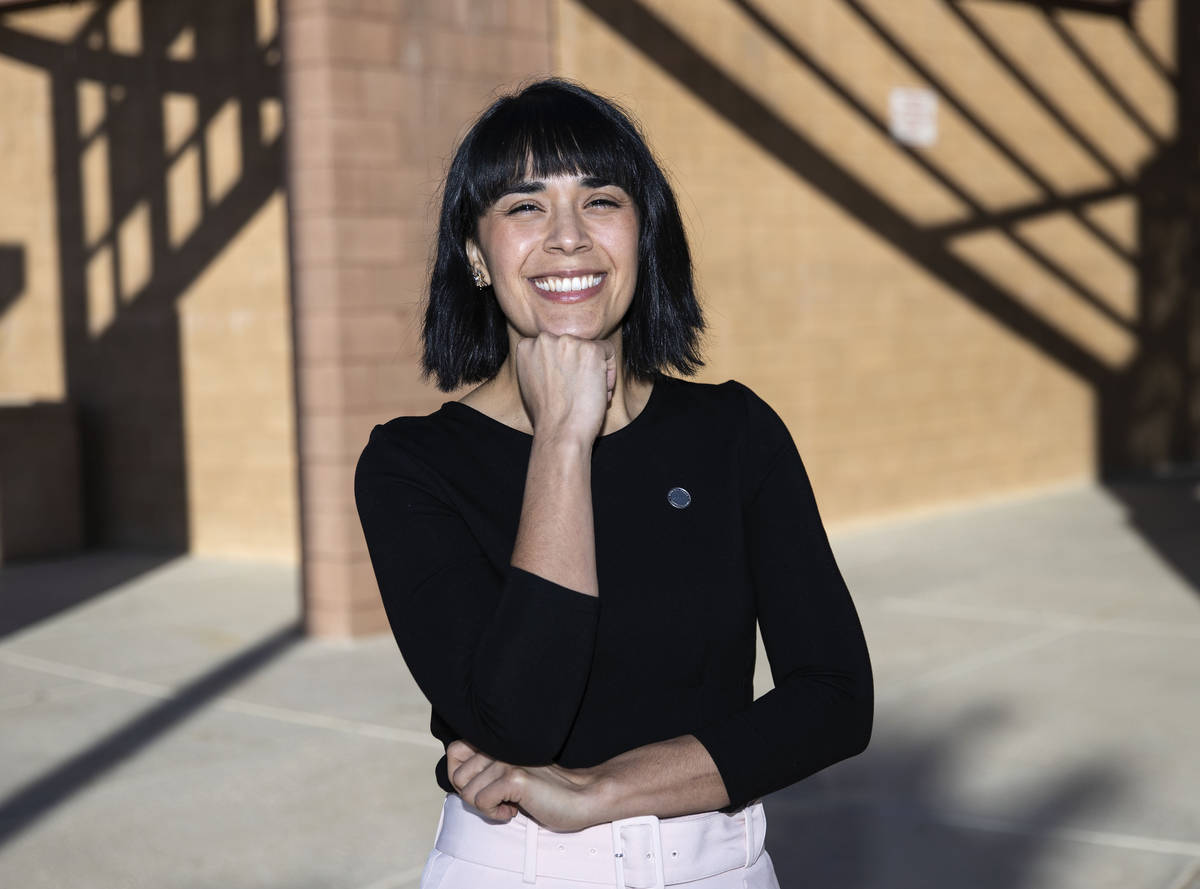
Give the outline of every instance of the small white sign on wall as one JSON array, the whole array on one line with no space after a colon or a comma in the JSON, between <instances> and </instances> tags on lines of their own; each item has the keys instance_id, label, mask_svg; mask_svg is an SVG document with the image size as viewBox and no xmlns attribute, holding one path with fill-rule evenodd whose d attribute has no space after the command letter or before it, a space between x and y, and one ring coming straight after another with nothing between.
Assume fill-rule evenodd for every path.
<instances>
[{"instance_id":1,"label":"small white sign on wall","mask_svg":"<svg viewBox=\"0 0 1200 889\"><path fill-rule=\"evenodd\" d=\"M938 96L934 91L926 88L894 87L889 94L889 126L892 137L899 143L916 147L929 147L937 143L938 135Z\"/></svg>"}]
</instances>

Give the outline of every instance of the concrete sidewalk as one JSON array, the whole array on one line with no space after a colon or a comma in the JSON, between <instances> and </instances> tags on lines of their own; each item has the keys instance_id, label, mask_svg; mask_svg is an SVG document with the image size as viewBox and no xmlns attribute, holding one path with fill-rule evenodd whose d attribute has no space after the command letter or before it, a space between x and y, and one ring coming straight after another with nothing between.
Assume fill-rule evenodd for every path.
<instances>
[{"instance_id":1,"label":"concrete sidewalk","mask_svg":"<svg viewBox=\"0 0 1200 889\"><path fill-rule=\"evenodd\" d=\"M1200 886L1200 495L1194 481L1072 490L1032 499L834 534L834 546L863 618L875 665L878 701L874 739L867 753L767 799L768 845L785 889L1195 889ZM0 887L98 889L113 887L391 889L415 886L435 827L442 796L431 775L441 747L428 735L428 709L388 636L343 643L302 639L297 632L296 578L288 568L104 552L60 562L5 567L0 580ZM757 687L770 687L761 657Z\"/></svg>"}]
</instances>

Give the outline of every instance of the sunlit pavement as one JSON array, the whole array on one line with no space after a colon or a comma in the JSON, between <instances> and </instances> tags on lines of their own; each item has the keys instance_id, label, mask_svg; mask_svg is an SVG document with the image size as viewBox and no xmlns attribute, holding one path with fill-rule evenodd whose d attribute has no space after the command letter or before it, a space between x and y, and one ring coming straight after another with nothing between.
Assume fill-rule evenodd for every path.
<instances>
[{"instance_id":1,"label":"sunlit pavement","mask_svg":"<svg viewBox=\"0 0 1200 889\"><path fill-rule=\"evenodd\" d=\"M837 532L833 543L866 628L876 672L877 712L869 752L767 799L768 847L785 889L1077 889L1194 889L1200 885L1200 506L1193 480L1104 489L1082 488L964 511ZM431 776L440 748L428 734L428 709L388 636L347 643L305 639L298 635L296 577L292 569L260 564L103 553L0 569L0 855L0 887L98 889L110 887L392 889L415 886L435 828L442 795ZM766 661L760 656L758 689L770 687Z\"/></svg>"}]
</instances>

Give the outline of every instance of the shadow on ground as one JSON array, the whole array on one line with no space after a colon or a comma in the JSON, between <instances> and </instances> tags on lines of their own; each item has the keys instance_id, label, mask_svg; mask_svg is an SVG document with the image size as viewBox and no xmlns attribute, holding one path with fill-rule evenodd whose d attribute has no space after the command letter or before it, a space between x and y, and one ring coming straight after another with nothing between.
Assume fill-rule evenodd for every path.
<instances>
[{"instance_id":1,"label":"shadow on ground","mask_svg":"<svg viewBox=\"0 0 1200 889\"><path fill-rule=\"evenodd\" d=\"M1125 507L1129 524L1178 575L1200 596L1200 469L1189 474L1153 479L1108 483L1104 488Z\"/></svg>"},{"instance_id":2,"label":"shadow on ground","mask_svg":"<svg viewBox=\"0 0 1200 889\"><path fill-rule=\"evenodd\" d=\"M112 590L173 560L174 554L97 551L65 558L6 563L0 566L0 639L36 624Z\"/></svg>"},{"instance_id":3,"label":"shadow on ground","mask_svg":"<svg viewBox=\"0 0 1200 889\"><path fill-rule=\"evenodd\" d=\"M97 739L78 753L31 780L0 801L0 848L75 796L156 741L167 732L211 704L218 697L277 658L303 638L303 626L296 621L269 634L180 688L168 690L169 695L120 727Z\"/></svg>"},{"instance_id":4,"label":"shadow on ground","mask_svg":"<svg viewBox=\"0 0 1200 889\"><path fill-rule=\"evenodd\" d=\"M1002 707L981 705L961 714L933 738L906 738L893 735L876 739L866 754L771 796L768 801L768 846L782 887L836 887L840 889L1013 889L1046 885L1044 871L1055 832L1118 801L1124 782L1118 764L1087 761L1064 764L1063 772L1020 812L1009 812L1003 821L969 816L949 797L954 781L951 771L965 748L986 742L990 733L1001 731L1008 717Z\"/></svg>"}]
</instances>

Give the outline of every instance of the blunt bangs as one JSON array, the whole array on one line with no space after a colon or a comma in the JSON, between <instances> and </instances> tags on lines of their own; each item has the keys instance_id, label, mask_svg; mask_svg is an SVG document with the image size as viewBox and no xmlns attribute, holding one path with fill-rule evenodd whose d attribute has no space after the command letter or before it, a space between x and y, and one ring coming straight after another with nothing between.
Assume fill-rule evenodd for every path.
<instances>
[{"instance_id":1,"label":"blunt bangs","mask_svg":"<svg viewBox=\"0 0 1200 889\"><path fill-rule=\"evenodd\" d=\"M477 236L478 220L492 204L521 183L563 175L591 177L623 188L634 202L639 212L638 278L632 303L622 323L622 351L627 372L643 379L671 367L690 376L703 364L698 344L705 325L694 290L690 251L673 192L635 124L617 105L569 81L553 78L535 82L519 92L496 100L479 118L457 148L443 185L438 237L423 325L422 371L444 391L493 378L509 355L508 324L490 287L479 289L473 284L465 242Z\"/></svg>"},{"instance_id":2,"label":"blunt bangs","mask_svg":"<svg viewBox=\"0 0 1200 889\"><path fill-rule=\"evenodd\" d=\"M474 169L466 184L467 209L476 220L486 209L520 182L564 175L595 177L623 188L640 206L637 168L649 158L636 157L639 139L634 130L623 132L616 122L597 113L597 107L581 97L559 91L541 90L534 86L517 99L501 100L494 113L484 117L473 137L467 164Z\"/></svg>"}]
</instances>

